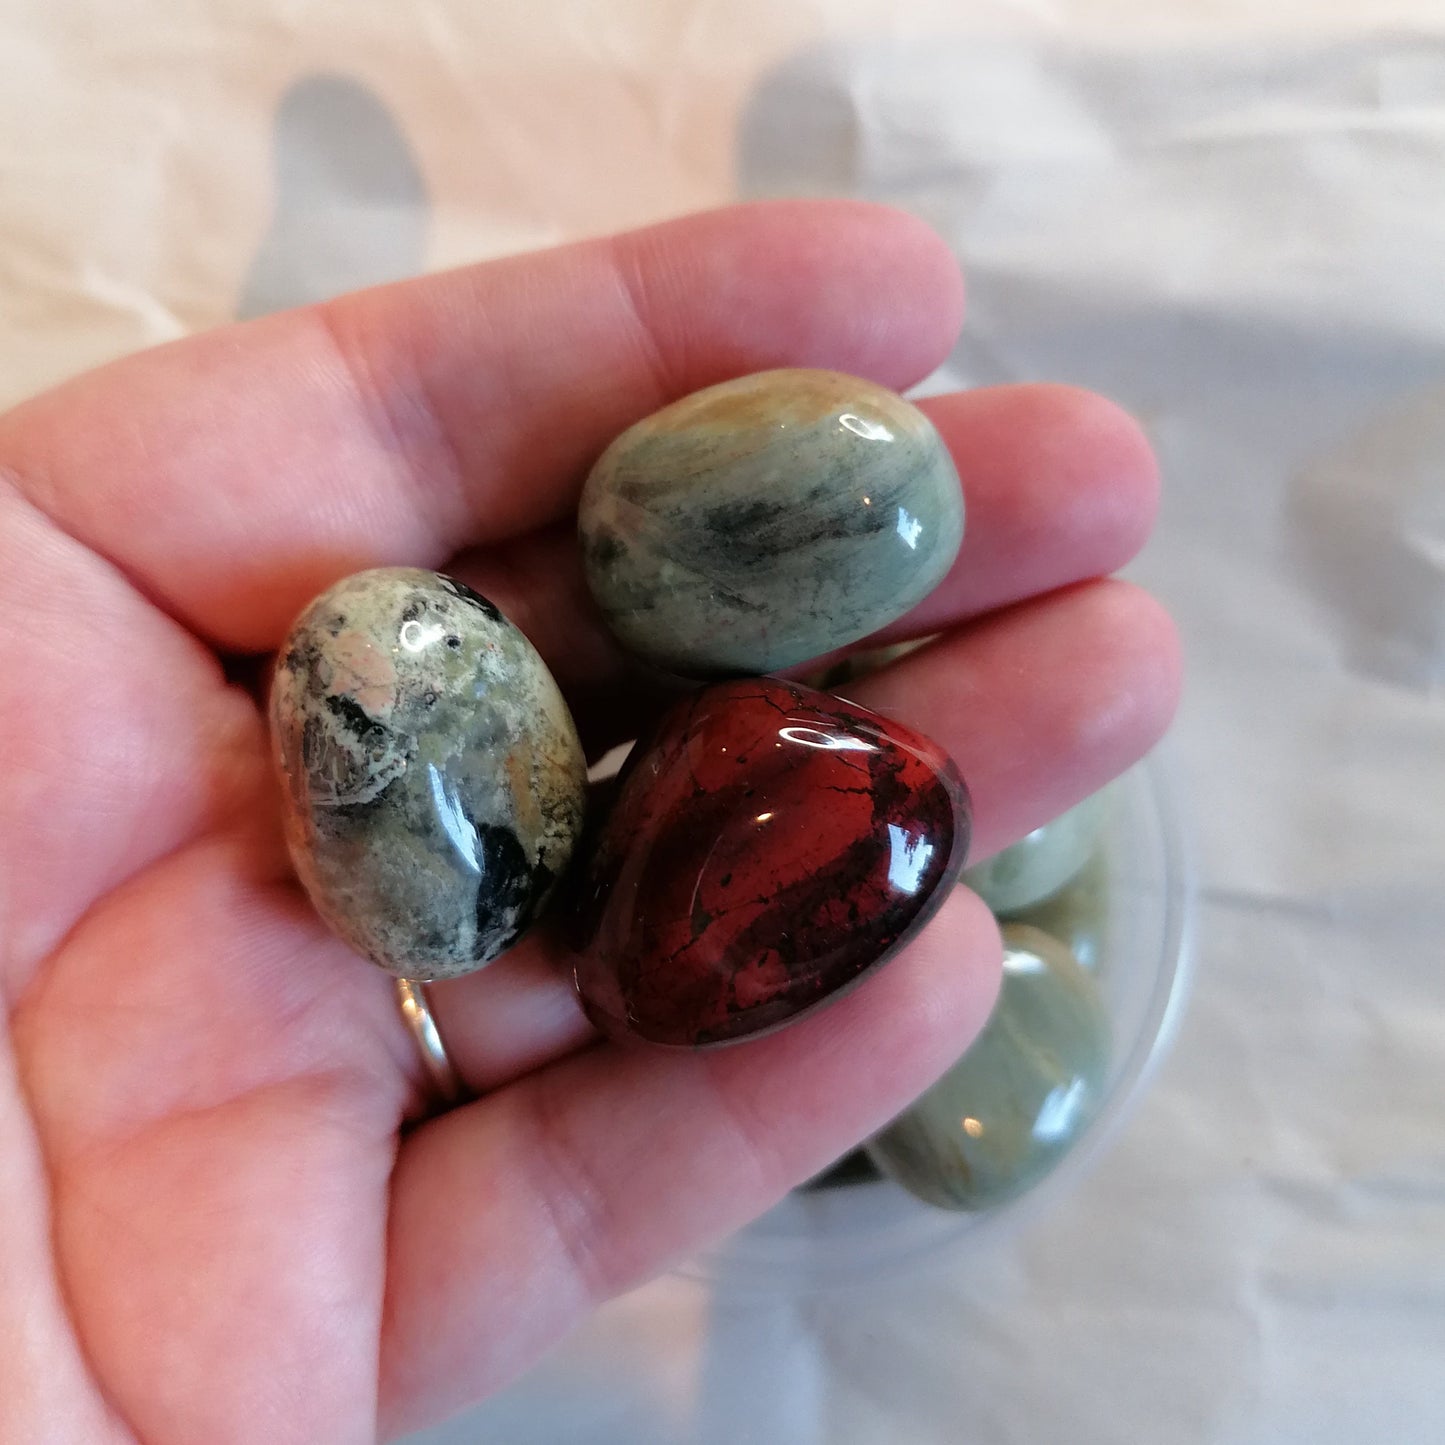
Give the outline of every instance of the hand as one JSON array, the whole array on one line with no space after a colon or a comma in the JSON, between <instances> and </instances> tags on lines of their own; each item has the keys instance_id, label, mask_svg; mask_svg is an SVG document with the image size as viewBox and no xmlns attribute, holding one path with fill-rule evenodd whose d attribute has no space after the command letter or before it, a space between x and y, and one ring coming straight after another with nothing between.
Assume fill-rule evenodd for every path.
<instances>
[{"instance_id":1,"label":"hand","mask_svg":"<svg viewBox=\"0 0 1445 1445\"><path fill-rule=\"evenodd\" d=\"M997 984L998 936L983 905L960 888L915 945L858 991L783 1033L699 1057L597 1044L542 937L474 976L433 989L439 1024L479 1101L429 1120L420 1060L384 977L329 936L288 876L262 715L235 659L272 649L301 604L341 573L386 562L446 567L490 596L533 638L570 697L592 754L629 735L627 666L584 607L569 517L585 468L615 433L672 397L734 374L781 365L828 366L907 388L928 374L954 343L962 299L951 257L920 224L888 210L833 203L748 207L398 285L203 335L124 360L23 405L0 421L0 981L8 1021L0 1077L0 1438L30 1441L351 1441L447 1415L514 1377L595 1305L741 1224L893 1115L956 1058L986 1017ZM1099 578L1131 557L1153 520L1156 473L1138 429L1106 401L1063 387L1015 386L935 398L926 406L954 451L968 491L968 536L953 575L890 637L949 629L946 640L866 681L857 696L936 737L959 761L977 803L975 857L993 851L1100 786L1154 743L1175 706L1178 663L1170 624L1138 590Z\"/></svg>"}]
</instances>

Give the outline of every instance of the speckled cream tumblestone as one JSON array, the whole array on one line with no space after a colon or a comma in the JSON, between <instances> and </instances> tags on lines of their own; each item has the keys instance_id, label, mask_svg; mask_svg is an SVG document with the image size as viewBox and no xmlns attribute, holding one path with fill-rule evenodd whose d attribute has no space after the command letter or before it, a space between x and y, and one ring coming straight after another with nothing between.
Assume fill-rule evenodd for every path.
<instances>
[{"instance_id":1,"label":"speckled cream tumblestone","mask_svg":"<svg viewBox=\"0 0 1445 1445\"><path fill-rule=\"evenodd\" d=\"M316 599L300 616L280 649L270 704L274 744L284 782L286 838L299 876L323 920L355 949L395 975L438 980L476 970L510 946L543 907L574 848L585 813L585 762L574 724L554 680L528 639L483 597L449 578L419 568L383 568L347 576Z\"/></svg>"},{"instance_id":2,"label":"speckled cream tumblestone","mask_svg":"<svg viewBox=\"0 0 1445 1445\"><path fill-rule=\"evenodd\" d=\"M899 396L871 382L833 372L791 369L758 373L705 389L664 408L621 434L600 457L585 482L578 515L586 580L610 628L629 650L668 671L697 678L774 672L860 640L909 611L941 582L957 556L964 528L963 493L949 452L927 416Z\"/></svg>"}]
</instances>

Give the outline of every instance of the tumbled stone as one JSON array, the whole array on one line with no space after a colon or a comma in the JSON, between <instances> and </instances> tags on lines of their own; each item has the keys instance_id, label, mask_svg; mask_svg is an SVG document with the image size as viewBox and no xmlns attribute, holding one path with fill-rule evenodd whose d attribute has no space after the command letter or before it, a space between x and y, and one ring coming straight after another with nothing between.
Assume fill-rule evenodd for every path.
<instances>
[{"instance_id":1,"label":"tumbled stone","mask_svg":"<svg viewBox=\"0 0 1445 1445\"><path fill-rule=\"evenodd\" d=\"M297 873L324 921L356 950L394 974L421 979L446 978L476 970L510 946L544 906L572 851L584 817L585 761L572 719L551 675L528 639L482 596L441 574L412 568L383 568L346 577L305 609L280 649L271 700L274 743L284 781L286 835Z\"/></svg>"},{"instance_id":2,"label":"tumbled stone","mask_svg":"<svg viewBox=\"0 0 1445 1445\"><path fill-rule=\"evenodd\" d=\"M965 870L963 880L997 915L1008 916L1039 903L1063 888L1085 865L1095 849L1108 816L1110 791L1104 788L994 856Z\"/></svg>"},{"instance_id":3,"label":"tumbled stone","mask_svg":"<svg viewBox=\"0 0 1445 1445\"><path fill-rule=\"evenodd\" d=\"M677 704L633 751L618 780L617 797L583 871L576 925L576 983L588 1013L605 1030L661 1044L698 1047L737 1039L781 1025L860 980L912 936L932 914L962 865L971 824L967 791L947 755L927 738L853 704L773 678L708 686Z\"/></svg>"},{"instance_id":4,"label":"tumbled stone","mask_svg":"<svg viewBox=\"0 0 1445 1445\"><path fill-rule=\"evenodd\" d=\"M1102 970L1109 943L1110 913L1109 868L1104 848L1097 847L1088 862L1065 886L1046 899L1009 915L1012 921L1029 924L1057 939L1067 947L1079 964L1093 974Z\"/></svg>"},{"instance_id":5,"label":"tumbled stone","mask_svg":"<svg viewBox=\"0 0 1445 1445\"><path fill-rule=\"evenodd\" d=\"M1023 1193L1059 1163L1097 1112L1109 1064L1109 1024L1095 983L1061 943L1029 925L1004 926L1004 973L1000 996L980 1037L941 1079L865 1147L880 1170L926 1203L954 1210L984 1210Z\"/></svg>"},{"instance_id":6,"label":"tumbled stone","mask_svg":"<svg viewBox=\"0 0 1445 1445\"><path fill-rule=\"evenodd\" d=\"M817 370L774 370L715 385L670 405L621 434L596 462L581 494L579 530L587 582L609 626L630 650L665 670L688 676L719 677L774 672L859 640L906 613L931 592L949 571L963 537L963 496L949 450L924 414L891 391L858 378Z\"/></svg>"}]
</instances>

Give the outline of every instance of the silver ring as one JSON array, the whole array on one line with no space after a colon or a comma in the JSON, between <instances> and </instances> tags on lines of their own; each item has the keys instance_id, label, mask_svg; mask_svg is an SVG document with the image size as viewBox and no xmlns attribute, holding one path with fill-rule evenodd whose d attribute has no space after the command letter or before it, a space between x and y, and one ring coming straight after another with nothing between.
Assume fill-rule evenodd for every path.
<instances>
[{"instance_id":1,"label":"silver ring","mask_svg":"<svg viewBox=\"0 0 1445 1445\"><path fill-rule=\"evenodd\" d=\"M395 983L400 1011L417 1043L434 1090L443 1106L450 1107L460 1102L465 1094L462 1080L445 1047L427 998L424 982L406 978L396 978Z\"/></svg>"}]
</instances>

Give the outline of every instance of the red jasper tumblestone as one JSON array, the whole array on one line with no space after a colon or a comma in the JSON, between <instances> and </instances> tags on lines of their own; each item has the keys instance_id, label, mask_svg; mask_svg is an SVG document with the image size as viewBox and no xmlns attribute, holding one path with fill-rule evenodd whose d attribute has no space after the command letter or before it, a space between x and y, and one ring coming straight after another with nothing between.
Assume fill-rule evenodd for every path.
<instances>
[{"instance_id":1,"label":"red jasper tumblestone","mask_svg":"<svg viewBox=\"0 0 1445 1445\"><path fill-rule=\"evenodd\" d=\"M777 1027L844 990L882 963L927 921L964 865L971 818L967 789L949 757L927 738L847 701L775 678L725 682L699 691L675 706L633 751L618 781L618 794L583 870L576 920L575 981L590 1018L607 1032L665 1045L696 1047L733 1041Z\"/></svg>"}]
</instances>

